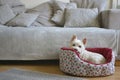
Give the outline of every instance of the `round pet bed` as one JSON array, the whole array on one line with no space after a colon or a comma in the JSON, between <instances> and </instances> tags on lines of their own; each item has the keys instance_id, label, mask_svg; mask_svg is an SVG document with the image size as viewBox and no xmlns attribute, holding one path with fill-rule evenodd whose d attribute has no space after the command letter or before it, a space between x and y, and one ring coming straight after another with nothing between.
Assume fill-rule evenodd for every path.
<instances>
[{"instance_id":1,"label":"round pet bed","mask_svg":"<svg viewBox=\"0 0 120 80\"><path fill-rule=\"evenodd\" d=\"M60 69L64 72L72 75L79 76L105 76L113 74L115 70L114 66L115 58L115 57L111 49L107 48L87 48L86 50L99 53L103 55L106 59L106 63L104 64L97 64L91 63L88 61L86 61L80 58L79 53L78 51L77 53L77 50L69 48L61 48L61 51L59 55L60 63Z\"/></svg>"}]
</instances>

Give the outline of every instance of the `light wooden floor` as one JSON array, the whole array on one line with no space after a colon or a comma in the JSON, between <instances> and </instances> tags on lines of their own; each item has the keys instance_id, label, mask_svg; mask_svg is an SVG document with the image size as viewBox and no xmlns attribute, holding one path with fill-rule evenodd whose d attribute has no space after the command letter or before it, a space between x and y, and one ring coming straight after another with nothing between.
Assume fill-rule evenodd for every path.
<instances>
[{"instance_id":1,"label":"light wooden floor","mask_svg":"<svg viewBox=\"0 0 120 80\"><path fill-rule=\"evenodd\" d=\"M0 63L0 72L8 70L8 69L17 68L30 70L43 72L55 74L65 75L67 74L65 74L59 70L59 66L58 62L51 62L53 63L49 62L50 63L45 62L34 64L24 64L26 63L22 64L23 63L19 64L11 64L11 62L10 62L7 64ZM91 80L120 80L120 66L118 66L120 62L119 60L119 63L118 61L116 65L117 65L115 68L116 70L114 74L110 76L104 77L89 78L86 79ZM85 77L84 77L82 78L87 78Z\"/></svg>"}]
</instances>

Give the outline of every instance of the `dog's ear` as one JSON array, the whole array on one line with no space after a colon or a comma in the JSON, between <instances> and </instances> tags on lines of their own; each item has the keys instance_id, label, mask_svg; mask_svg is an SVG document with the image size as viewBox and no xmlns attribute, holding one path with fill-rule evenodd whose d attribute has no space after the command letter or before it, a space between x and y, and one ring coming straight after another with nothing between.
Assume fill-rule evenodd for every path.
<instances>
[{"instance_id":1,"label":"dog's ear","mask_svg":"<svg viewBox=\"0 0 120 80\"><path fill-rule=\"evenodd\" d=\"M87 39L85 37L82 41L85 46Z\"/></svg>"},{"instance_id":2,"label":"dog's ear","mask_svg":"<svg viewBox=\"0 0 120 80\"><path fill-rule=\"evenodd\" d=\"M77 37L76 35L73 35L71 39L72 42L74 40L78 38Z\"/></svg>"}]
</instances>

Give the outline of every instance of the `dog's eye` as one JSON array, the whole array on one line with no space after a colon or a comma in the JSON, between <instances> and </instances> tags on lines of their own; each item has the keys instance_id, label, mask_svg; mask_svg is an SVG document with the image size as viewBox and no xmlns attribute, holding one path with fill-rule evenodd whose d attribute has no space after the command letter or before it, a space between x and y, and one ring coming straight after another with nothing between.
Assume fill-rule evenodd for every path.
<instances>
[{"instance_id":1,"label":"dog's eye","mask_svg":"<svg viewBox=\"0 0 120 80\"><path fill-rule=\"evenodd\" d=\"M75 46L75 44L72 45Z\"/></svg>"},{"instance_id":2,"label":"dog's eye","mask_svg":"<svg viewBox=\"0 0 120 80\"><path fill-rule=\"evenodd\" d=\"M81 46L78 47L81 48Z\"/></svg>"}]
</instances>

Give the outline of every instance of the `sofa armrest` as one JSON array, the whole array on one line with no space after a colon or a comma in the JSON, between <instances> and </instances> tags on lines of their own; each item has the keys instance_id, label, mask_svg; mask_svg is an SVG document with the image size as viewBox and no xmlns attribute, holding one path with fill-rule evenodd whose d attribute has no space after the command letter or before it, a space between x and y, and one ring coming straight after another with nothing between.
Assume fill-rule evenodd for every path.
<instances>
[{"instance_id":1,"label":"sofa armrest","mask_svg":"<svg viewBox=\"0 0 120 80\"><path fill-rule=\"evenodd\" d=\"M120 10L118 9L109 9L111 10L106 10L102 12L102 26L105 28L111 29L115 29L118 30L119 29L120 31Z\"/></svg>"}]
</instances>

